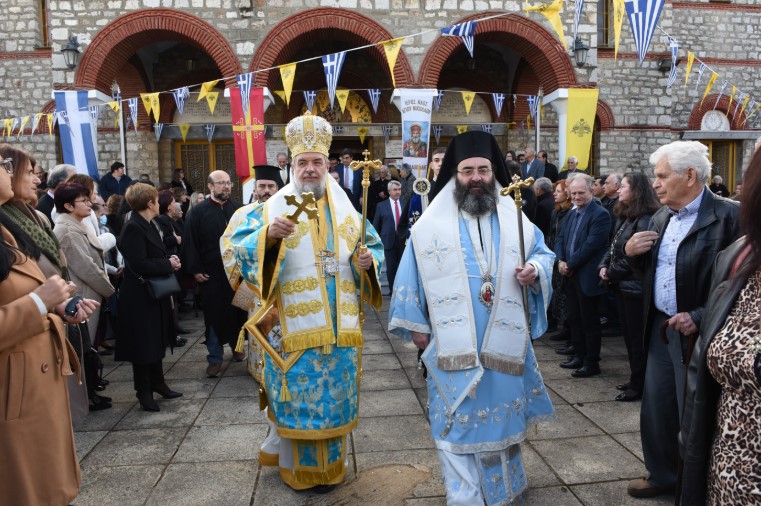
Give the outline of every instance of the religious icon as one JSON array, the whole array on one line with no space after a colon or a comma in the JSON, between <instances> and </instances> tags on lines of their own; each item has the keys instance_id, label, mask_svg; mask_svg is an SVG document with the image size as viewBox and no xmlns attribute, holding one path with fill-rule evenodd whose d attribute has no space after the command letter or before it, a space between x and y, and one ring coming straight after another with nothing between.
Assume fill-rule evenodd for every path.
<instances>
[{"instance_id":1,"label":"religious icon","mask_svg":"<svg viewBox=\"0 0 761 506\"><path fill-rule=\"evenodd\" d=\"M404 121L404 130L403 157L427 157L428 151L427 143L421 139L428 139L429 122L422 121L418 122Z\"/></svg>"}]
</instances>

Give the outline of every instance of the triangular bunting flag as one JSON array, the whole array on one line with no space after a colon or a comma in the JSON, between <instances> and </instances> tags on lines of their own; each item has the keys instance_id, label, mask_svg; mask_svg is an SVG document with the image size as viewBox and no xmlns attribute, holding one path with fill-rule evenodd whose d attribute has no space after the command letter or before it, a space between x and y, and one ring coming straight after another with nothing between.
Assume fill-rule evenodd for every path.
<instances>
[{"instance_id":1,"label":"triangular bunting flag","mask_svg":"<svg viewBox=\"0 0 761 506\"><path fill-rule=\"evenodd\" d=\"M700 63L698 71L698 77L695 88L696 93L699 87L704 73L707 67L707 65L701 61L699 60L698 60Z\"/></svg>"},{"instance_id":2,"label":"triangular bunting flag","mask_svg":"<svg viewBox=\"0 0 761 506\"><path fill-rule=\"evenodd\" d=\"M338 99L339 104L342 114L345 110L346 104L347 103L350 91L348 90L337 90L336 92L336 96Z\"/></svg>"},{"instance_id":3,"label":"triangular bunting flag","mask_svg":"<svg viewBox=\"0 0 761 506\"><path fill-rule=\"evenodd\" d=\"M444 90L438 90L436 95L433 99L433 106L435 111L439 113L439 111L444 94Z\"/></svg>"},{"instance_id":4,"label":"triangular bunting flag","mask_svg":"<svg viewBox=\"0 0 761 506\"><path fill-rule=\"evenodd\" d=\"M55 118L55 114L53 113L49 113L45 116L47 116L47 122L49 131L49 135L52 140L53 137L54 124Z\"/></svg>"},{"instance_id":5,"label":"triangular bunting flag","mask_svg":"<svg viewBox=\"0 0 761 506\"><path fill-rule=\"evenodd\" d=\"M286 102L286 98L285 91L283 90L273 90L274 93L284 102Z\"/></svg>"},{"instance_id":6,"label":"triangular bunting flag","mask_svg":"<svg viewBox=\"0 0 761 506\"><path fill-rule=\"evenodd\" d=\"M573 31L573 40L575 41L578 37L578 28L581 17L581 12L582 14L584 4L584 0L575 0L574 18Z\"/></svg>"},{"instance_id":7,"label":"triangular bunting flag","mask_svg":"<svg viewBox=\"0 0 761 506\"><path fill-rule=\"evenodd\" d=\"M501 114L505 98L505 94L499 93L492 93L492 96L496 113L495 117L498 118L502 115Z\"/></svg>"},{"instance_id":8,"label":"triangular bunting flag","mask_svg":"<svg viewBox=\"0 0 761 506\"><path fill-rule=\"evenodd\" d=\"M248 73L242 74L236 76L236 81L240 90L240 95L244 114L248 114L250 95L250 91L253 84L254 75L253 71ZM211 103L209 103L210 107L211 109ZM212 115L213 113L213 107L212 109Z\"/></svg>"},{"instance_id":9,"label":"triangular bunting flag","mask_svg":"<svg viewBox=\"0 0 761 506\"><path fill-rule=\"evenodd\" d=\"M666 0L626 0L625 5L637 50L640 65L642 65L664 4Z\"/></svg>"},{"instance_id":10,"label":"triangular bunting flag","mask_svg":"<svg viewBox=\"0 0 761 506\"><path fill-rule=\"evenodd\" d=\"M99 113L99 107L96 105L90 105L88 108L91 118L96 126L98 121Z\"/></svg>"},{"instance_id":11,"label":"triangular bunting flag","mask_svg":"<svg viewBox=\"0 0 761 506\"><path fill-rule=\"evenodd\" d=\"M530 131L531 129L531 120L532 118L530 114L528 116L527 114L526 121L527 127Z\"/></svg>"},{"instance_id":12,"label":"triangular bunting flag","mask_svg":"<svg viewBox=\"0 0 761 506\"><path fill-rule=\"evenodd\" d=\"M219 80L207 81L209 82L202 83L197 100L197 102L206 97L207 94L215 87Z\"/></svg>"},{"instance_id":13,"label":"triangular bunting flag","mask_svg":"<svg viewBox=\"0 0 761 506\"><path fill-rule=\"evenodd\" d=\"M11 130L11 134L12 136L14 129L15 131L16 126L20 124L21 120L20 118L16 117L13 119Z\"/></svg>"},{"instance_id":14,"label":"triangular bunting flag","mask_svg":"<svg viewBox=\"0 0 761 506\"><path fill-rule=\"evenodd\" d=\"M468 128L468 126L466 125L457 125L456 127L458 134L461 134L467 132Z\"/></svg>"},{"instance_id":15,"label":"triangular bunting flag","mask_svg":"<svg viewBox=\"0 0 761 506\"><path fill-rule=\"evenodd\" d=\"M626 8L623 0L613 0L613 15L614 37L614 60L616 60L619 46L624 16L626 13Z\"/></svg>"},{"instance_id":16,"label":"triangular bunting flag","mask_svg":"<svg viewBox=\"0 0 761 506\"><path fill-rule=\"evenodd\" d=\"M366 136L368 132L368 128L366 127L359 127L358 130L358 134L361 144L365 145L364 144L364 141Z\"/></svg>"},{"instance_id":17,"label":"triangular bunting flag","mask_svg":"<svg viewBox=\"0 0 761 506\"><path fill-rule=\"evenodd\" d=\"M303 94L306 105L306 110L310 112L312 112L317 93L316 92L316 91L311 90L313 91L303 91Z\"/></svg>"},{"instance_id":18,"label":"triangular bunting flag","mask_svg":"<svg viewBox=\"0 0 761 506\"><path fill-rule=\"evenodd\" d=\"M138 113L138 106L137 97L133 97L128 99L128 104L130 112L129 118L134 126L135 131L137 131L138 123L137 125ZM127 129L130 127L127 125Z\"/></svg>"},{"instance_id":19,"label":"triangular bunting flag","mask_svg":"<svg viewBox=\"0 0 761 506\"><path fill-rule=\"evenodd\" d=\"M738 116L738 111L742 102L741 101L745 93L739 90L738 89L739 93L737 97L734 115L736 119Z\"/></svg>"},{"instance_id":20,"label":"triangular bunting flag","mask_svg":"<svg viewBox=\"0 0 761 506\"><path fill-rule=\"evenodd\" d=\"M152 106L152 102L149 93L140 93L140 97L144 106L147 115L150 116L151 114Z\"/></svg>"},{"instance_id":21,"label":"triangular bunting flag","mask_svg":"<svg viewBox=\"0 0 761 506\"><path fill-rule=\"evenodd\" d=\"M684 87L686 88L694 61L695 57L693 53L689 51L688 52L688 57L685 75L685 80Z\"/></svg>"},{"instance_id":22,"label":"triangular bunting flag","mask_svg":"<svg viewBox=\"0 0 761 506\"><path fill-rule=\"evenodd\" d=\"M711 77L710 77L701 100L701 107L703 103L703 102L713 86L718 76L717 72L712 72L712 73Z\"/></svg>"},{"instance_id":23,"label":"triangular bunting flag","mask_svg":"<svg viewBox=\"0 0 761 506\"><path fill-rule=\"evenodd\" d=\"M40 123L41 119L44 114L42 113L36 113L33 118L32 129L30 135L34 135L34 134Z\"/></svg>"},{"instance_id":24,"label":"triangular bunting flag","mask_svg":"<svg viewBox=\"0 0 761 506\"><path fill-rule=\"evenodd\" d=\"M531 119L536 117L537 106L538 100L538 96L528 96L527 98L527 102L529 107L530 115Z\"/></svg>"},{"instance_id":25,"label":"triangular bunting flag","mask_svg":"<svg viewBox=\"0 0 761 506\"><path fill-rule=\"evenodd\" d=\"M723 80L722 85L713 108L715 110L728 84L728 80Z\"/></svg>"},{"instance_id":26,"label":"triangular bunting flag","mask_svg":"<svg viewBox=\"0 0 761 506\"><path fill-rule=\"evenodd\" d=\"M671 53L671 66L669 74L667 81L667 88L671 88L676 81L677 73L678 46L678 42L674 38L669 37L669 46Z\"/></svg>"},{"instance_id":27,"label":"triangular bunting flag","mask_svg":"<svg viewBox=\"0 0 761 506\"><path fill-rule=\"evenodd\" d=\"M280 74L284 89L283 92L283 98L287 106L289 106L289 103L293 85L295 79L296 63L290 63L285 65L281 65L279 68Z\"/></svg>"},{"instance_id":28,"label":"triangular bunting flag","mask_svg":"<svg viewBox=\"0 0 761 506\"><path fill-rule=\"evenodd\" d=\"M120 102L118 101L110 101L112 102L107 102L107 105L111 108L114 113L118 113L120 109Z\"/></svg>"},{"instance_id":29,"label":"triangular bunting flag","mask_svg":"<svg viewBox=\"0 0 761 506\"><path fill-rule=\"evenodd\" d=\"M380 89L369 89L368 92L373 110L374 114L377 114L378 104L379 106L379 100L381 93Z\"/></svg>"},{"instance_id":30,"label":"triangular bunting flag","mask_svg":"<svg viewBox=\"0 0 761 506\"><path fill-rule=\"evenodd\" d=\"M204 127L207 137L209 143L211 143L214 133L216 124L205 124Z\"/></svg>"},{"instance_id":31,"label":"triangular bunting flag","mask_svg":"<svg viewBox=\"0 0 761 506\"><path fill-rule=\"evenodd\" d=\"M219 92L217 91L211 91L207 93L206 97L205 97L211 113L213 116L215 109L216 105L218 101Z\"/></svg>"},{"instance_id":32,"label":"triangular bunting flag","mask_svg":"<svg viewBox=\"0 0 761 506\"><path fill-rule=\"evenodd\" d=\"M389 70L392 78L392 84L395 88L395 82L394 69L398 54L401 48L401 46L404 40L404 36L399 38L393 39L381 43L383 47L387 60L389 66Z\"/></svg>"},{"instance_id":33,"label":"triangular bunting flag","mask_svg":"<svg viewBox=\"0 0 761 506\"><path fill-rule=\"evenodd\" d=\"M190 124L179 124L178 127L180 131L183 142L183 143L186 142L186 138L190 127Z\"/></svg>"},{"instance_id":34,"label":"triangular bunting flag","mask_svg":"<svg viewBox=\"0 0 761 506\"><path fill-rule=\"evenodd\" d=\"M13 126L13 121L15 121L11 118L12 119L4 119L4 136L6 137L10 137Z\"/></svg>"},{"instance_id":35,"label":"triangular bunting flag","mask_svg":"<svg viewBox=\"0 0 761 506\"><path fill-rule=\"evenodd\" d=\"M483 124L482 126L482 130L487 133L491 133L492 131L492 125L490 124Z\"/></svg>"},{"instance_id":36,"label":"triangular bunting flag","mask_svg":"<svg viewBox=\"0 0 761 506\"><path fill-rule=\"evenodd\" d=\"M346 55L346 51L340 52L328 55L322 56L322 60L326 79L331 108L333 108L336 89L343 63Z\"/></svg>"},{"instance_id":37,"label":"triangular bunting flag","mask_svg":"<svg viewBox=\"0 0 761 506\"><path fill-rule=\"evenodd\" d=\"M186 86L173 90L173 95L180 118L184 113L184 107L188 97L189 97L189 88Z\"/></svg>"},{"instance_id":38,"label":"triangular bunting flag","mask_svg":"<svg viewBox=\"0 0 761 506\"><path fill-rule=\"evenodd\" d=\"M151 106L154 119L154 121L158 122L160 118L160 103L159 92L150 93L149 97L151 102Z\"/></svg>"},{"instance_id":39,"label":"triangular bunting flag","mask_svg":"<svg viewBox=\"0 0 761 506\"><path fill-rule=\"evenodd\" d=\"M451 26L442 28L440 33L444 36L456 36L461 38L472 59L474 56L474 36L476 28L476 21L470 21L457 24Z\"/></svg>"},{"instance_id":40,"label":"triangular bunting flag","mask_svg":"<svg viewBox=\"0 0 761 506\"><path fill-rule=\"evenodd\" d=\"M159 142L164 125L163 123L155 123L153 126L156 139L157 142Z\"/></svg>"},{"instance_id":41,"label":"triangular bunting flag","mask_svg":"<svg viewBox=\"0 0 761 506\"><path fill-rule=\"evenodd\" d=\"M552 2L535 5L524 8L524 11L529 12L534 11L539 12L545 16L560 40L566 50L568 49L564 36L563 25L560 16L560 11L563 4L563 0L553 0Z\"/></svg>"},{"instance_id":42,"label":"triangular bunting flag","mask_svg":"<svg viewBox=\"0 0 761 506\"><path fill-rule=\"evenodd\" d=\"M742 115L745 110L748 103L750 99L750 95L748 94L746 94L742 104L742 106L740 110L740 115Z\"/></svg>"},{"instance_id":43,"label":"triangular bunting flag","mask_svg":"<svg viewBox=\"0 0 761 506\"><path fill-rule=\"evenodd\" d=\"M461 92L464 104L465 105L466 115L470 115L469 114L473 101L475 97L475 92Z\"/></svg>"},{"instance_id":44,"label":"triangular bunting flag","mask_svg":"<svg viewBox=\"0 0 761 506\"><path fill-rule=\"evenodd\" d=\"M24 116L21 120L20 128L19 129L18 136L17 140L19 139L22 134L24 130L26 125L30 119L30 116Z\"/></svg>"},{"instance_id":45,"label":"triangular bunting flag","mask_svg":"<svg viewBox=\"0 0 761 506\"><path fill-rule=\"evenodd\" d=\"M443 126L439 125L434 125L433 128L434 139L435 139L437 146L439 145L442 132L443 132Z\"/></svg>"},{"instance_id":46,"label":"triangular bunting flag","mask_svg":"<svg viewBox=\"0 0 761 506\"><path fill-rule=\"evenodd\" d=\"M727 106L726 116L728 117L732 104L734 98L737 90L735 86L733 84L732 87L731 93L729 97L728 108Z\"/></svg>"}]
</instances>

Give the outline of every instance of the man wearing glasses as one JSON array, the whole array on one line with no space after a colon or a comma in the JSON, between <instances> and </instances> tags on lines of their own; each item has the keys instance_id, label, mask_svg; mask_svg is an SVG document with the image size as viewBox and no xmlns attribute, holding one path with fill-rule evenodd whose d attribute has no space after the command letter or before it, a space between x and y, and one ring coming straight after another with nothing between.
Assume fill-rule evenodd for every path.
<instances>
[{"instance_id":1,"label":"man wearing glasses","mask_svg":"<svg viewBox=\"0 0 761 506\"><path fill-rule=\"evenodd\" d=\"M187 217L182 239L184 259L183 263L199 285L206 326L206 344L208 350L206 376L215 378L220 374L224 351L223 344L229 344L233 350L234 361L242 361L246 354L234 352L238 334L246 318L246 313L232 305L234 293L227 280L222 259L219 243L230 219L241 204L231 199L232 183L229 175L226 171L217 170L208 175L207 186L211 196L193 207Z\"/></svg>"}]
</instances>

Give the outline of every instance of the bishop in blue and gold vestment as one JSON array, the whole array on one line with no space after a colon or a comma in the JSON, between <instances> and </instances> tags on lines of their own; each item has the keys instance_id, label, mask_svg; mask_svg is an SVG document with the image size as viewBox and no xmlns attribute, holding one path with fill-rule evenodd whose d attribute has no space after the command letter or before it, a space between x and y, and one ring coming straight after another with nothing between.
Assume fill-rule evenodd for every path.
<instances>
[{"instance_id":1,"label":"bishop in blue and gold vestment","mask_svg":"<svg viewBox=\"0 0 761 506\"><path fill-rule=\"evenodd\" d=\"M263 363L261 381L268 406L268 416L277 426L279 450L277 454L262 454L262 462L279 465L282 481L297 490L343 482L347 469L347 434L357 425L363 337L359 319L360 276L364 276L365 298L379 308L381 303L379 275L384 256L381 240L370 224L364 238L360 238L361 217L338 184L328 174L328 151L332 138L332 129L327 121L308 113L289 122L286 128L286 140L293 157L292 181L267 201L251 210L229 239L238 271L244 282L249 283L262 306L246 326L250 331L273 308L277 309L278 325L267 324L267 332L253 332L261 341ZM296 224L284 216L297 213L303 194L313 192L318 217L312 218L302 211ZM366 251L360 250L360 241L368 247Z\"/></svg>"}]
</instances>

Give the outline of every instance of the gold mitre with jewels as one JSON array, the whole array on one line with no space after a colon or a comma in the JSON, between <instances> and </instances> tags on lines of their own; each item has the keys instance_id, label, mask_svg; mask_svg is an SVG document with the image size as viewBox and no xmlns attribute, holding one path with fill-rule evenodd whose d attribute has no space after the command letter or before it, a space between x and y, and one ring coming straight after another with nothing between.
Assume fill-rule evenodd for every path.
<instances>
[{"instance_id":1,"label":"gold mitre with jewels","mask_svg":"<svg viewBox=\"0 0 761 506\"><path fill-rule=\"evenodd\" d=\"M285 131L286 143L293 157L306 152L315 152L320 153L327 157L332 140L332 126L322 117L313 115L308 111L303 115L292 119L288 124Z\"/></svg>"}]
</instances>

